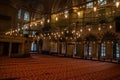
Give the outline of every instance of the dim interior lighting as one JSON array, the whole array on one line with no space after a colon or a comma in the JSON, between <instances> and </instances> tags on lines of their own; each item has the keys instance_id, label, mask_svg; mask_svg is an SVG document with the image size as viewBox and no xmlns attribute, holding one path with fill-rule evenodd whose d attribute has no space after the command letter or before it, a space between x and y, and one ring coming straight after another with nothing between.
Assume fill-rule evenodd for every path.
<instances>
[{"instance_id":1,"label":"dim interior lighting","mask_svg":"<svg viewBox=\"0 0 120 80\"><path fill-rule=\"evenodd\" d=\"M82 35L80 34L77 36L80 37Z\"/></svg>"},{"instance_id":2,"label":"dim interior lighting","mask_svg":"<svg viewBox=\"0 0 120 80\"><path fill-rule=\"evenodd\" d=\"M91 28L88 28L88 31L91 31Z\"/></svg>"},{"instance_id":3,"label":"dim interior lighting","mask_svg":"<svg viewBox=\"0 0 120 80\"><path fill-rule=\"evenodd\" d=\"M98 30L100 31L101 29L99 26Z\"/></svg>"},{"instance_id":4,"label":"dim interior lighting","mask_svg":"<svg viewBox=\"0 0 120 80\"><path fill-rule=\"evenodd\" d=\"M32 27L32 24L30 24L30 27Z\"/></svg>"},{"instance_id":5,"label":"dim interior lighting","mask_svg":"<svg viewBox=\"0 0 120 80\"><path fill-rule=\"evenodd\" d=\"M37 26L37 23L35 23L35 26Z\"/></svg>"},{"instance_id":6,"label":"dim interior lighting","mask_svg":"<svg viewBox=\"0 0 120 80\"><path fill-rule=\"evenodd\" d=\"M68 15L65 15L65 18L68 18Z\"/></svg>"},{"instance_id":7,"label":"dim interior lighting","mask_svg":"<svg viewBox=\"0 0 120 80\"><path fill-rule=\"evenodd\" d=\"M97 11L97 7L92 8L94 9L94 13L95 12Z\"/></svg>"},{"instance_id":8,"label":"dim interior lighting","mask_svg":"<svg viewBox=\"0 0 120 80\"><path fill-rule=\"evenodd\" d=\"M75 33L75 30L73 30L72 33Z\"/></svg>"},{"instance_id":9,"label":"dim interior lighting","mask_svg":"<svg viewBox=\"0 0 120 80\"><path fill-rule=\"evenodd\" d=\"M26 29L28 29L27 25L25 28Z\"/></svg>"},{"instance_id":10,"label":"dim interior lighting","mask_svg":"<svg viewBox=\"0 0 120 80\"><path fill-rule=\"evenodd\" d=\"M43 25L43 21L39 22L42 24L40 25Z\"/></svg>"},{"instance_id":11,"label":"dim interior lighting","mask_svg":"<svg viewBox=\"0 0 120 80\"><path fill-rule=\"evenodd\" d=\"M22 36L22 34L19 35Z\"/></svg>"},{"instance_id":12,"label":"dim interior lighting","mask_svg":"<svg viewBox=\"0 0 120 80\"><path fill-rule=\"evenodd\" d=\"M56 21L58 21L58 17L56 17Z\"/></svg>"},{"instance_id":13,"label":"dim interior lighting","mask_svg":"<svg viewBox=\"0 0 120 80\"><path fill-rule=\"evenodd\" d=\"M81 32L84 30L80 29L80 33Z\"/></svg>"},{"instance_id":14,"label":"dim interior lighting","mask_svg":"<svg viewBox=\"0 0 120 80\"><path fill-rule=\"evenodd\" d=\"M64 32L61 32L61 34L64 34Z\"/></svg>"},{"instance_id":15,"label":"dim interior lighting","mask_svg":"<svg viewBox=\"0 0 120 80\"><path fill-rule=\"evenodd\" d=\"M77 12L78 16L80 16L80 12Z\"/></svg>"},{"instance_id":16,"label":"dim interior lighting","mask_svg":"<svg viewBox=\"0 0 120 80\"><path fill-rule=\"evenodd\" d=\"M69 33L69 31L66 32Z\"/></svg>"},{"instance_id":17,"label":"dim interior lighting","mask_svg":"<svg viewBox=\"0 0 120 80\"><path fill-rule=\"evenodd\" d=\"M115 4L117 8L119 7L119 3L118 0Z\"/></svg>"},{"instance_id":18,"label":"dim interior lighting","mask_svg":"<svg viewBox=\"0 0 120 80\"><path fill-rule=\"evenodd\" d=\"M17 29L14 31L17 32Z\"/></svg>"},{"instance_id":19,"label":"dim interior lighting","mask_svg":"<svg viewBox=\"0 0 120 80\"><path fill-rule=\"evenodd\" d=\"M112 27L110 24L109 28L111 29Z\"/></svg>"},{"instance_id":20,"label":"dim interior lighting","mask_svg":"<svg viewBox=\"0 0 120 80\"><path fill-rule=\"evenodd\" d=\"M20 28L18 28L18 31L20 31Z\"/></svg>"},{"instance_id":21,"label":"dim interior lighting","mask_svg":"<svg viewBox=\"0 0 120 80\"><path fill-rule=\"evenodd\" d=\"M50 20L48 18L47 22L50 23Z\"/></svg>"}]
</instances>

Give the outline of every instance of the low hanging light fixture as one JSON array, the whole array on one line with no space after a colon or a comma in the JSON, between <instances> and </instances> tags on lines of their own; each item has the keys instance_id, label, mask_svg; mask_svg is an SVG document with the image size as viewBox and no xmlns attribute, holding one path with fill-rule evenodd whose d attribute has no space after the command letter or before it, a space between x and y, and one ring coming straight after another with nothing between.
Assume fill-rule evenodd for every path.
<instances>
[{"instance_id":1,"label":"low hanging light fixture","mask_svg":"<svg viewBox=\"0 0 120 80\"><path fill-rule=\"evenodd\" d=\"M56 17L56 21L58 21L58 17Z\"/></svg>"},{"instance_id":2,"label":"low hanging light fixture","mask_svg":"<svg viewBox=\"0 0 120 80\"><path fill-rule=\"evenodd\" d=\"M23 31L23 26L22 29Z\"/></svg>"},{"instance_id":3,"label":"low hanging light fixture","mask_svg":"<svg viewBox=\"0 0 120 80\"><path fill-rule=\"evenodd\" d=\"M65 16L66 20L68 17L68 15L66 13Z\"/></svg>"},{"instance_id":4,"label":"low hanging light fixture","mask_svg":"<svg viewBox=\"0 0 120 80\"><path fill-rule=\"evenodd\" d=\"M20 28L18 28L18 31L20 31Z\"/></svg>"},{"instance_id":5,"label":"low hanging light fixture","mask_svg":"<svg viewBox=\"0 0 120 80\"><path fill-rule=\"evenodd\" d=\"M88 28L88 31L91 31L91 28Z\"/></svg>"},{"instance_id":6,"label":"low hanging light fixture","mask_svg":"<svg viewBox=\"0 0 120 80\"><path fill-rule=\"evenodd\" d=\"M112 29L112 25L110 25L109 28Z\"/></svg>"},{"instance_id":7,"label":"low hanging light fixture","mask_svg":"<svg viewBox=\"0 0 120 80\"><path fill-rule=\"evenodd\" d=\"M80 33L81 32L84 30L80 29Z\"/></svg>"},{"instance_id":8,"label":"low hanging light fixture","mask_svg":"<svg viewBox=\"0 0 120 80\"><path fill-rule=\"evenodd\" d=\"M99 26L98 30L100 31L101 29Z\"/></svg>"},{"instance_id":9,"label":"low hanging light fixture","mask_svg":"<svg viewBox=\"0 0 120 80\"><path fill-rule=\"evenodd\" d=\"M35 26L37 26L37 23L35 23Z\"/></svg>"},{"instance_id":10,"label":"low hanging light fixture","mask_svg":"<svg viewBox=\"0 0 120 80\"><path fill-rule=\"evenodd\" d=\"M43 21L39 22L42 24L40 25L43 25Z\"/></svg>"},{"instance_id":11,"label":"low hanging light fixture","mask_svg":"<svg viewBox=\"0 0 120 80\"><path fill-rule=\"evenodd\" d=\"M66 10L64 13L65 18L67 19L69 14L69 11Z\"/></svg>"},{"instance_id":12,"label":"low hanging light fixture","mask_svg":"<svg viewBox=\"0 0 120 80\"><path fill-rule=\"evenodd\" d=\"M32 24L30 24L30 27L32 27Z\"/></svg>"},{"instance_id":13,"label":"low hanging light fixture","mask_svg":"<svg viewBox=\"0 0 120 80\"><path fill-rule=\"evenodd\" d=\"M80 12L77 12L78 16L80 16Z\"/></svg>"},{"instance_id":14,"label":"low hanging light fixture","mask_svg":"<svg viewBox=\"0 0 120 80\"><path fill-rule=\"evenodd\" d=\"M95 13L97 11L97 7L95 7L93 9Z\"/></svg>"},{"instance_id":15,"label":"low hanging light fixture","mask_svg":"<svg viewBox=\"0 0 120 80\"><path fill-rule=\"evenodd\" d=\"M48 18L47 23L50 23L50 19L49 20Z\"/></svg>"},{"instance_id":16,"label":"low hanging light fixture","mask_svg":"<svg viewBox=\"0 0 120 80\"><path fill-rule=\"evenodd\" d=\"M119 2L118 0L115 4L118 9L119 6Z\"/></svg>"}]
</instances>

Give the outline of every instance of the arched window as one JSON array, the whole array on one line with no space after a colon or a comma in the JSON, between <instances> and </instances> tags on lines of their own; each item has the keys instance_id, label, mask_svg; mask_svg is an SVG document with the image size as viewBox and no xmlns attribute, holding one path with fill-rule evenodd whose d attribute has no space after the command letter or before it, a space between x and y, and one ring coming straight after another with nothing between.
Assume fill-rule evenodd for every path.
<instances>
[{"instance_id":1,"label":"arched window","mask_svg":"<svg viewBox=\"0 0 120 80\"><path fill-rule=\"evenodd\" d=\"M107 4L107 0L98 0L98 5L103 5Z\"/></svg>"},{"instance_id":2,"label":"arched window","mask_svg":"<svg viewBox=\"0 0 120 80\"><path fill-rule=\"evenodd\" d=\"M113 2L117 2L119 0L113 0Z\"/></svg>"},{"instance_id":3,"label":"arched window","mask_svg":"<svg viewBox=\"0 0 120 80\"><path fill-rule=\"evenodd\" d=\"M25 12L24 15L24 20L25 20L29 21L29 17L30 17L28 12Z\"/></svg>"},{"instance_id":4,"label":"arched window","mask_svg":"<svg viewBox=\"0 0 120 80\"><path fill-rule=\"evenodd\" d=\"M77 44L75 44L74 47L73 55L74 57L77 53Z\"/></svg>"},{"instance_id":5,"label":"arched window","mask_svg":"<svg viewBox=\"0 0 120 80\"><path fill-rule=\"evenodd\" d=\"M32 42L31 46L31 50L32 52L36 52L37 50L37 46L35 42Z\"/></svg>"},{"instance_id":6,"label":"arched window","mask_svg":"<svg viewBox=\"0 0 120 80\"><path fill-rule=\"evenodd\" d=\"M101 56L104 57L106 56L106 47L105 43L102 43L101 46Z\"/></svg>"},{"instance_id":7,"label":"arched window","mask_svg":"<svg viewBox=\"0 0 120 80\"><path fill-rule=\"evenodd\" d=\"M28 25L24 25L23 28L23 34L28 34L27 28L28 30Z\"/></svg>"},{"instance_id":8,"label":"arched window","mask_svg":"<svg viewBox=\"0 0 120 80\"><path fill-rule=\"evenodd\" d=\"M21 9L19 9L18 12L18 19L22 18L21 17Z\"/></svg>"},{"instance_id":9,"label":"arched window","mask_svg":"<svg viewBox=\"0 0 120 80\"><path fill-rule=\"evenodd\" d=\"M92 44L90 42L88 45L88 55L91 56L92 54Z\"/></svg>"},{"instance_id":10,"label":"arched window","mask_svg":"<svg viewBox=\"0 0 120 80\"><path fill-rule=\"evenodd\" d=\"M86 8L93 8L93 2L90 2L86 4Z\"/></svg>"},{"instance_id":11,"label":"arched window","mask_svg":"<svg viewBox=\"0 0 120 80\"><path fill-rule=\"evenodd\" d=\"M119 58L119 45L120 44L116 43L116 58Z\"/></svg>"},{"instance_id":12,"label":"arched window","mask_svg":"<svg viewBox=\"0 0 120 80\"><path fill-rule=\"evenodd\" d=\"M32 34L34 37L36 35L36 31L33 31Z\"/></svg>"}]
</instances>

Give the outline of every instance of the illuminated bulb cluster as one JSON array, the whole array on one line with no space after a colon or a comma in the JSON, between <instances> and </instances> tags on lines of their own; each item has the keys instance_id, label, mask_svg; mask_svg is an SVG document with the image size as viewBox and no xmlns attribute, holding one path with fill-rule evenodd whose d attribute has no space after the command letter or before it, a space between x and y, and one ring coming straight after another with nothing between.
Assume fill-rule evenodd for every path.
<instances>
[{"instance_id":1,"label":"illuminated bulb cluster","mask_svg":"<svg viewBox=\"0 0 120 80\"><path fill-rule=\"evenodd\" d=\"M119 7L119 3L118 0L115 4L117 8Z\"/></svg>"},{"instance_id":2,"label":"illuminated bulb cluster","mask_svg":"<svg viewBox=\"0 0 120 80\"><path fill-rule=\"evenodd\" d=\"M13 35L13 34L17 36L17 35L20 30L20 28L12 30L11 30L5 33L5 35Z\"/></svg>"},{"instance_id":3,"label":"illuminated bulb cluster","mask_svg":"<svg viewBox=\"0 0 120 80\"><path fill-rule=\"evenodd\" d=\"M97 11L97 7L95 7L93 9L95 13Z\"/></svg>"},{"instance_id":4,"label":"illuminated bulb cluster","mask_svg":"<svg viewBox=\"0 0 120 80\"><path fill-rule=\"evenodd\" d=\"M80 16L80 12L77 12L78 16Z\"/></svg>"},{"instance_id":5,"label":"illuminated bulb cluster","mask_svg":"<svg viewBox=\"0 0 120 80\"><path fill-rule=\"evenodd\" d=\"M58 17L56 17L56 21L58 21Z\"/></svg>"},{"instance_id":6,"label":"illuminated bulb cluster","mask_svg":"<svg viewBox=\"0 0 120 80\"><path fill-rule=\"evenodd\" d=\"M83 35L85 31L89 31L89 32L93 29L90 27L86 28L88 29L84 28L80 28L79 30L74 30L76 29L70 30L64 29L63 31L59 32L54 32L48 33L44 34L46 33L42 33L38 36L43 39L56 40L56 41L59 40L64 41L65 40L72 41L76 40L75 41L80 39L81 37L81 35ZM99 31L103 30L102 29L102 27L95 28ZM109 29L112 29L112 27L110 24Z\"/></svg>"}]
</instances>

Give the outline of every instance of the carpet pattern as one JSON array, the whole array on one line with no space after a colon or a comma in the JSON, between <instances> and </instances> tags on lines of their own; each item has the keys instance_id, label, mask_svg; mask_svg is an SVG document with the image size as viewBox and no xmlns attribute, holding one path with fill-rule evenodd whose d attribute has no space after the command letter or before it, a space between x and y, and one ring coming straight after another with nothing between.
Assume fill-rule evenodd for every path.
<instances>
[{"instance_id":1,"label":"carpet pattern","mask_svg":"<svg viewBox=\"0 0 120 80\"><path fill-rule=\"evenodd\" d=\"M30 58L16 58L0 57L0 80L120 80L120 64L111 63L105 62L94 61L86 60L77 59L69 58L58 57L45 55L33 54L32 53Z\"/></svg>"}]
</instances>

